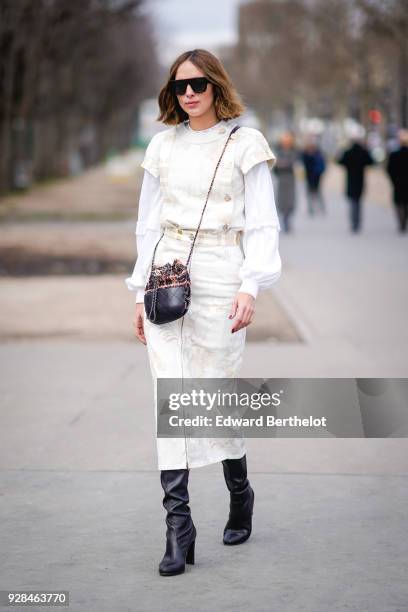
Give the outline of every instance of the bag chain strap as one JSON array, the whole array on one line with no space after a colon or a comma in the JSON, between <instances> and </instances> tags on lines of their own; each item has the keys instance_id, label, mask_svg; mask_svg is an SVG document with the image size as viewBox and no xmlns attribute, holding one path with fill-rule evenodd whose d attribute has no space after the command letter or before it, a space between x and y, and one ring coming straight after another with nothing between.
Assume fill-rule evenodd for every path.
<instances>
[{"instance_id":1,"label":"bag chain strap","mask_svg":"<svg viewBox=\"0 0 408 612\"><path fill-rule=\"evenodd\" d=\"M207 205L208 200L215 178L217 171L231 136L241 126L235 126L231 131L225 144L222 151L216 166L201 215L199 223L190 249L188 258L186 264L187 268L190 262L190 269L188 270L190 273L191 265L191 258L193 249L201 224L205 209ZM158 275L154 277L154 282L152 302L149 317L153 322L156 318L155 305L156 305L158 288ZM151 269L153 270L154 262L155 258L156 250L161 239L163 238L165 232L164 229L160 238L156 244L153 254ZM153 313L154 315L154 319L151 319Z\"/></svg>"}]
</instances>

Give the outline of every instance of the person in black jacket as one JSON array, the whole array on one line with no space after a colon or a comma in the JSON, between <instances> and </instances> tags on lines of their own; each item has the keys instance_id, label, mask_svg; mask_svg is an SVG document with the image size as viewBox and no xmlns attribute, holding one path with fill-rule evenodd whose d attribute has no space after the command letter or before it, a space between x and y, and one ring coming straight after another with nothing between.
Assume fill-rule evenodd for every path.
<instances>
[{"instance_id":1,"label":"person in black jacket","mask_svg":"<svg viewBox=\"0 0 408 612\"><path fill-rule=\"evenodd\" d=\"M404 129L399 131L399 136L400 148L389 155L387 166L387 170L394 188L393 198L397 214L397 218L400 232L406 232L407 228L408 210L408 130Z\"/></svg>"},{"instance_id":2,"label":"person in black jacket","mask_svg":"<svg viewBox=\"0 0 408 612\"><path fill-rule=\"evenodd\" d=\"M338 158L337 162L345 167L347 180L346 183L346 194L350 203L350 217L351 231L355 233L360 231L361 227L361 200L364 190L364 182L365 168L375 163L367 148L363 144L359 138L356 138L348 149L344 151L342 155Z\"/></svg>"},{"instance_id":3,"label":"person in black jacket","mask_svg":"<svg viewBox=\"0 0 408 612\"><path fill-rule=\"evenodd\" d=\"M326 163L323 154L317 145L313 140L308 140L302 153L301 156L305 171L306 185L306 190L309 215L314 215L318 204L322 213L325 213L325 204L321 190L321 179L326 167Z\"/></svg>"}]
</instances>

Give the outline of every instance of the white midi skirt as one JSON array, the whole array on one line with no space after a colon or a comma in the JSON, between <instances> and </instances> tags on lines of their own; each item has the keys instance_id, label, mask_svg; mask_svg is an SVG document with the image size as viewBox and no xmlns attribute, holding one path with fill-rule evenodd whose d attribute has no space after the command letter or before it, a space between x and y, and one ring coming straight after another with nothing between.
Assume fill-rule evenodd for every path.
<instances>
[{"instance_id":1,"label":"white midi skirt","mask_svg":"<svg viewBox=\"0 0 408 612\"><path fill-rule=\"evenodd\" d=\"M239 269L244 259L242 244L203 244L197 239L193 250L190 269L191 287L191 304L183 318L160 326L149 321L144 310L144 329L153 384L154 406L157 427L157 378L237 378L242 362L246 336L246 327L231 334L236 318L228 318L233 301L240 286ZM223 438L201 438L187 437L163 438L157 437L158 470L190 468L203 466L230 458L240 459L246 453L243 437ZM155 257L155 264L162 265L177 258L186 263L191 244L190 239L181 239L165 234L158 244Z\"/></svg>"}]
</instances>

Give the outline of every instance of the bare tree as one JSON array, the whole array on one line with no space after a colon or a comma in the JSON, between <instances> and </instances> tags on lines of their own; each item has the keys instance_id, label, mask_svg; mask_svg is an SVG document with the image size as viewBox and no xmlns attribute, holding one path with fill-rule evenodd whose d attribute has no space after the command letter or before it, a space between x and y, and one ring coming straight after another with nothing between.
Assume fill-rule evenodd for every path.
<instances>
[{"instance_id":1,"label":"bare tree","mask_svg":"<svg viewBox=\"0 0 408 612\"><path fill-rule=\"evenodd\" d=\"M378 41L384 46L394 48L396 62L394 64L397 68L395 76L398 84L399 104L399 120L403 127L408 127L408 3L404 0L357 0L357 4L367 17L367 29L371 30L375 35Z\"/></svg>"},{"instance_id":2,"label":"bare tree","mask_svg":"<svg viewBox=\"0 0 408 612\"><path fill-rule=\"evenodd\" d=\"M35 4L30 0L2 0L0 7L0 137L1 146L0 192L14 186L16 169L22 160L29 160L34 178L63 175L69 173L69 161L74 153L82 152L83 162L87 164L97 162L112 148L122 149L130 144L135 129L140 101L155 90L158 65L151 24L145 13L143 0L37 0Z\"/></svg>"},{"instance_id":3,"label":"bare tree","mask_svg":"<svg viewBox=\"0 0 408 612\"><path fill-rule=\"evenodd\" d=\"M408 3L403 0L292 0L254 0L239 7L239 39L234 52L228 54L228 65L246 102L256 109L266 123L274 110L282 111L289 122L293 122L296 108L300 106L309 113L325 117L339 117L350 114L364 123L369 123L369 108L380 107L389 120L395 115L395 83L399 81L401 121L406 123L407 85Z\"/></svg>"}]
</instances>

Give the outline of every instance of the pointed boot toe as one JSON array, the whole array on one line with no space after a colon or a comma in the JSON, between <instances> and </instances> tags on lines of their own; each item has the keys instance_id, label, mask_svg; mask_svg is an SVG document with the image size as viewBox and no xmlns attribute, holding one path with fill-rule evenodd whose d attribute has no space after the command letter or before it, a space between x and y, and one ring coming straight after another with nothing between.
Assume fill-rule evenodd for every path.
<instances>
[{"instance_id":1,"label":"pointed boot toe","mask_svg":"<svg viewBox=\"0 0 408 612\"><path fill-rule=\"evenodd\" d=\"M224 460L223 464L225 480L230 493L230 509L228 521L224 528L223 541L224 545L236 545L241 544L246 541L250 537L252 530L252 519L255 495L247 477L246 456L240 459Z\"/></svg>"},{"instance_id":2,"label":"pointed boot toe","mask_svg":"<svg viewBox=\"0 0 408 612\"><path fill-rule=\"evenodd\" d=\"M235 545L240 544L244 542L249 538L250 534L250 530L244 529L235 530L231 529L226 529L223 536L223 543L226 545Z\"/></svg>"}]
</instances>

